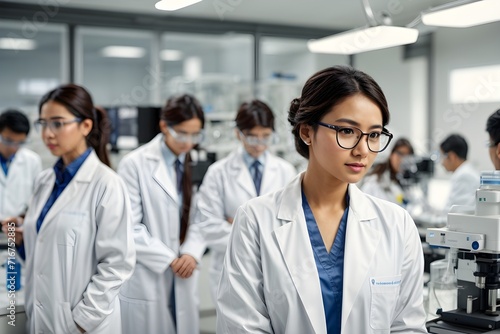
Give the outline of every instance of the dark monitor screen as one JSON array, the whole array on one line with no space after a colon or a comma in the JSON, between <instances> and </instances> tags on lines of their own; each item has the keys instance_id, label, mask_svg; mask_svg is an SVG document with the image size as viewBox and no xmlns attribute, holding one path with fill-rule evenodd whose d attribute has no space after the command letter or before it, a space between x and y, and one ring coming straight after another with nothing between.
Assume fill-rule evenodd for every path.
<instances>
[{"instance_id":1,"label":"dark monitor screen","mask_svg":"<svg viewBox=\"0 0 500 334\"><path fill-rule=\"evenodd\" d=\"M110 143L113 151L117 151L121 149L133 149L140 145L148 142L160 132L159 125L161 107L139 106L140 107L117 106L105 108L111 123L112 129L110 137Z\"/></svg>"},{"instance_id":2,"label":"dark monitor screen","mask_svg":"<svg viewBox=\"0 0 500 334\"><path fill-rule=\"evenodd\" d=\"M200 186L207 171L210 165L216 161L216 153L210 152L205 152L204 157L204 159L198 159L197 161L193 161L191 162L192 170L192 180L193 184L199 187Z\"/></svg>"}]
</instances>

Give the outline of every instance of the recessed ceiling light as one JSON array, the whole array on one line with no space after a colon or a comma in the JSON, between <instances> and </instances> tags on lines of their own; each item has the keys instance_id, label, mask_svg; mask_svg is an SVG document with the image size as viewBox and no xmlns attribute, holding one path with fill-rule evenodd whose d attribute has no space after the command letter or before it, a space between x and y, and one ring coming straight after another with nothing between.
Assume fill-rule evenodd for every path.
<instances>
[{"instance_id":1,"label":"recessed ceiling light","mask_svg":"<svg viewBox=\"0 0 500 334\"><path fill-rule=\"evenodd\" d=\"M108 46L101 49L101 54L103 57L126 58L142 58L146 53L145 49L141 47L121 46Z\"/></svg>"},{"instance_id":2,"label":"recessed ceiling light","mask_svg":"<svg viewBox=\"0 0 500 334\"><path fill-rule=\"evenodd\" d=\"M155 8L159 10L172 11L173 11L192 5L201 1L203 0L161 0L155 4Z\"/></svg>"},{"instance_id":3,"label":"recessed ceiling light","mask_svg":"<svg viewBox=\"0 0 500 334\"><path fill-rule=\"evenodd\" d=\"M32 50L36 48L36 41L32 39L14 38L0 38L0 49L9 50Z\"/></svg>"},{"instance_id":4,"label":"recessed ceiling light","mask_svg":"<svg viewBox=\"0 0 500 334\"><path fill-rule=\"evenodd\" d=\"M160 52L160 58L164 61L178 61L182 59L183 55L183 53L182 52L178 50L173 50L165 49L161 51Z\"/></svg>"}]
</instances>

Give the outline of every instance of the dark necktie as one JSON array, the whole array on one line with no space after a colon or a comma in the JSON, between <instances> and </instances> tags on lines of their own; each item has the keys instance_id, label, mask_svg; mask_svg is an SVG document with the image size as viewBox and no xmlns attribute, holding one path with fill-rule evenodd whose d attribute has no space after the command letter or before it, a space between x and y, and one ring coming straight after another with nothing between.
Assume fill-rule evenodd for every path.
<instances>
[{"instance_id":1,"label":"dark necktie","mask_svg":"<svg viewBox=\"0 0 500 334\"><path fill-rule=\"evenodd\" d=\"M262 174L259 167L262 164L257 160L255 160L251 167L252 171L252 175L253 181L255 185L257 195L261 194L260 193L261 184L262 178Z\"/></svg>"},{"instance_id":2,"label":"dark necktie","mask_svg":"<svg viewBox=\"0 0 500 334\"><path fill-rule=\"evenodd\" d=\"M179 193L183 192L182 191L182 181L183 175L182 164L177 158L175 161L176 183L177 191Z\"/></svg>"}]
</instances>

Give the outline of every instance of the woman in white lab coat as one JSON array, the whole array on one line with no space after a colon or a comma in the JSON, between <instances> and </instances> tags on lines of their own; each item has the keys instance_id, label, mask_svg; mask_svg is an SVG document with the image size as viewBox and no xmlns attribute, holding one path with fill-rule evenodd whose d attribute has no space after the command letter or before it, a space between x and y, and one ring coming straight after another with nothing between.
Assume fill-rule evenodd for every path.
<instances>
[{"instance_id":1,"label":"woman in white lab coat","mask_svg":"<svg viewBox=\"0 0 500 334\"><path fill-rule=\"evenodd\" d=\"M399 138L394 144L389 157L386 162L376 165L370 173L366 176L362 182L361 189L364 193L392 202L404 207L408 204L408 198L398 177L398 173L400 173L400 166L403 157L409 156L414 154L414 151L410 141L404 138Z\"/></svg>"},{"instance_id":2,"label":"woman in white lab coat","mask_svg":"<svg viewBox=\"0 0 500 334\"><path fill-rule=\"evenodd\" d=\"M264 102L256 100L240 105L235 121L236 125L236 136L243 145L225 158L218 161L209 167L199 191L196 210L197 216L195 222L200 224L200 228L211 251L210 284L213 299L216 303L216 293L228 240L237 208L246 201L254 197L281 189L296 175L295 169L291 164L269 152L268 148L274 137L274 116L270 108ZM256 185L254 180L260 179L260 184ZM258 160L258 166L252 166ZM255 167L261 170L255 171Z\"/></svg>"},{"instance_id":3,"label":"woman in white lab coat","mask_svg":"<svg viewBox=\"0 0 500 334\"><path fill-rule=\"evenodd\" d=\"M204 122L204 114L199 102L191 95L183 95L169 99L161 112L160 133L153 140L124 157L120 163L118 171L127 185L132 206L133 216L134 236L137 252L137 262L134 274L120 292L124 333L136 334L141 333L155 334L166 333L188 334L199 333L198 265L206 248L196 225L189 224L191 215L192 188L189 150L201 141Z\"/></svg>"},{"instance_id":4,"label":"woman in white lab coat","mask_svg":"<svg viewBox=\"0 0 500 334\"><path fill-rule=\"evenodd\" d=\"M414 223L408 213L399 206L362 193L354 184L360 180L373 163L377 153L386 148L392 136L385 128L389 118L387 102L378 84L369 75L349 67L335 66L318 72L307 81L302 91L302 96L292 101L288 118L293 127L297 151L309 160L307 170L298 176L282 190L250 200L238 209L228 246L218 291L217 318L217 333L344 333L426 333L422 291L423 287L423 255L419 236Z\"/></svg>"},{"instance_id":5,"label":"woman in white lab coat","mask_svg":"<svg viewBox=\"0 0 500 334\"><path fill-rule=\"evenodd\" d=\"M110 169L106 149L109 127L105 112L95 108L88 92L80 86L70 84L58 87L45 95L39 105L39 118L35 124L39 129L44 142L52 154L60 158L53 168L43 171L37 179L34 194L24 221L24 245L26 253L26 295L25 306L29 333L121 333L121 323L118 291L122 285L132 274L135 261L135 253L131 230L130 206L124 184L118 175Z\"/></svg>"}]
</instances>

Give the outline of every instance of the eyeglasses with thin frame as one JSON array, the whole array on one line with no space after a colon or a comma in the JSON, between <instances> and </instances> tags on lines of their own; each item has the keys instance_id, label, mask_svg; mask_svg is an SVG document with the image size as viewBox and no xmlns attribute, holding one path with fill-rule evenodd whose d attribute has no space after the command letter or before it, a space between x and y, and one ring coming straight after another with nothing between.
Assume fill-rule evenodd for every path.
<instances>
[{"instance_id":1,"label":"eyeglasses with thin frame","mask_svg":"<svg viewBox=\"0 0 500 334\"><path fill-rule=\"evenodd\" d=\"M8 147L17 148L24 146L27 142L25 141L13 141L4 137L0 135L0 143Z\"/></svg>"},{"instance_id":2,"label":"eyeglasses with thin frame","mask_svg":"<svg viewBox=\"0 0 500 334\"><path fill-rule=\"evenodd\" d=\"M34 125L37 132L40 132L48 128L54 133L57 133L62 130L63 127L69 124L74 123L78 123L82 121L82 119L80 118L73 118L75 119L67 120L58 119L52 120L48 120L39 119L34 122Z\"/></svg>"},{"instance_id":3,"label":"eyeglasses with thin frame","mask_svg":"<svg viewBox=\"0 0 500 334\"><path fill-rule=\"evenodd\" d=\"M367 142L368 148L371 152L378 153L384 151L388 146L394 135L384 130L380 131L373 131L366 133L357 127L345 126L337 126L318 121L316 124L327 128L336 132L336 139L339 146L344 149L352 149L358 145L363 136L367 135Z\"/></svg>"},{"instance_id":4,"label":"eyeglasses with thin frame","mask_svg":"<svg viewBox=\"0 0 500 334\"><path fill-rule=\"evenodd\" d=\"M174 139L175 140L180 143L190 143L194 145L200 144L204 139L204 133L202 132L191 134L182 132L178 132L171 127L167 127L170 134Z\"/></svg>"},{"instance_id":5,"label":"eyeglasses with thin frame","mask_svg":"<svg viewBox=\"0 0 500 334\"><path fill-rule=\"evenodd\" d=\"M249 135L245 135L242 131L238 129L240 135L242 139L247 145L252 146L257 146L261 145L265 146L269 146L274 143L275 143L277 137L272 133L269 135L262 138L256 137L258 136Z\"/></svg>"}]
</instances>

